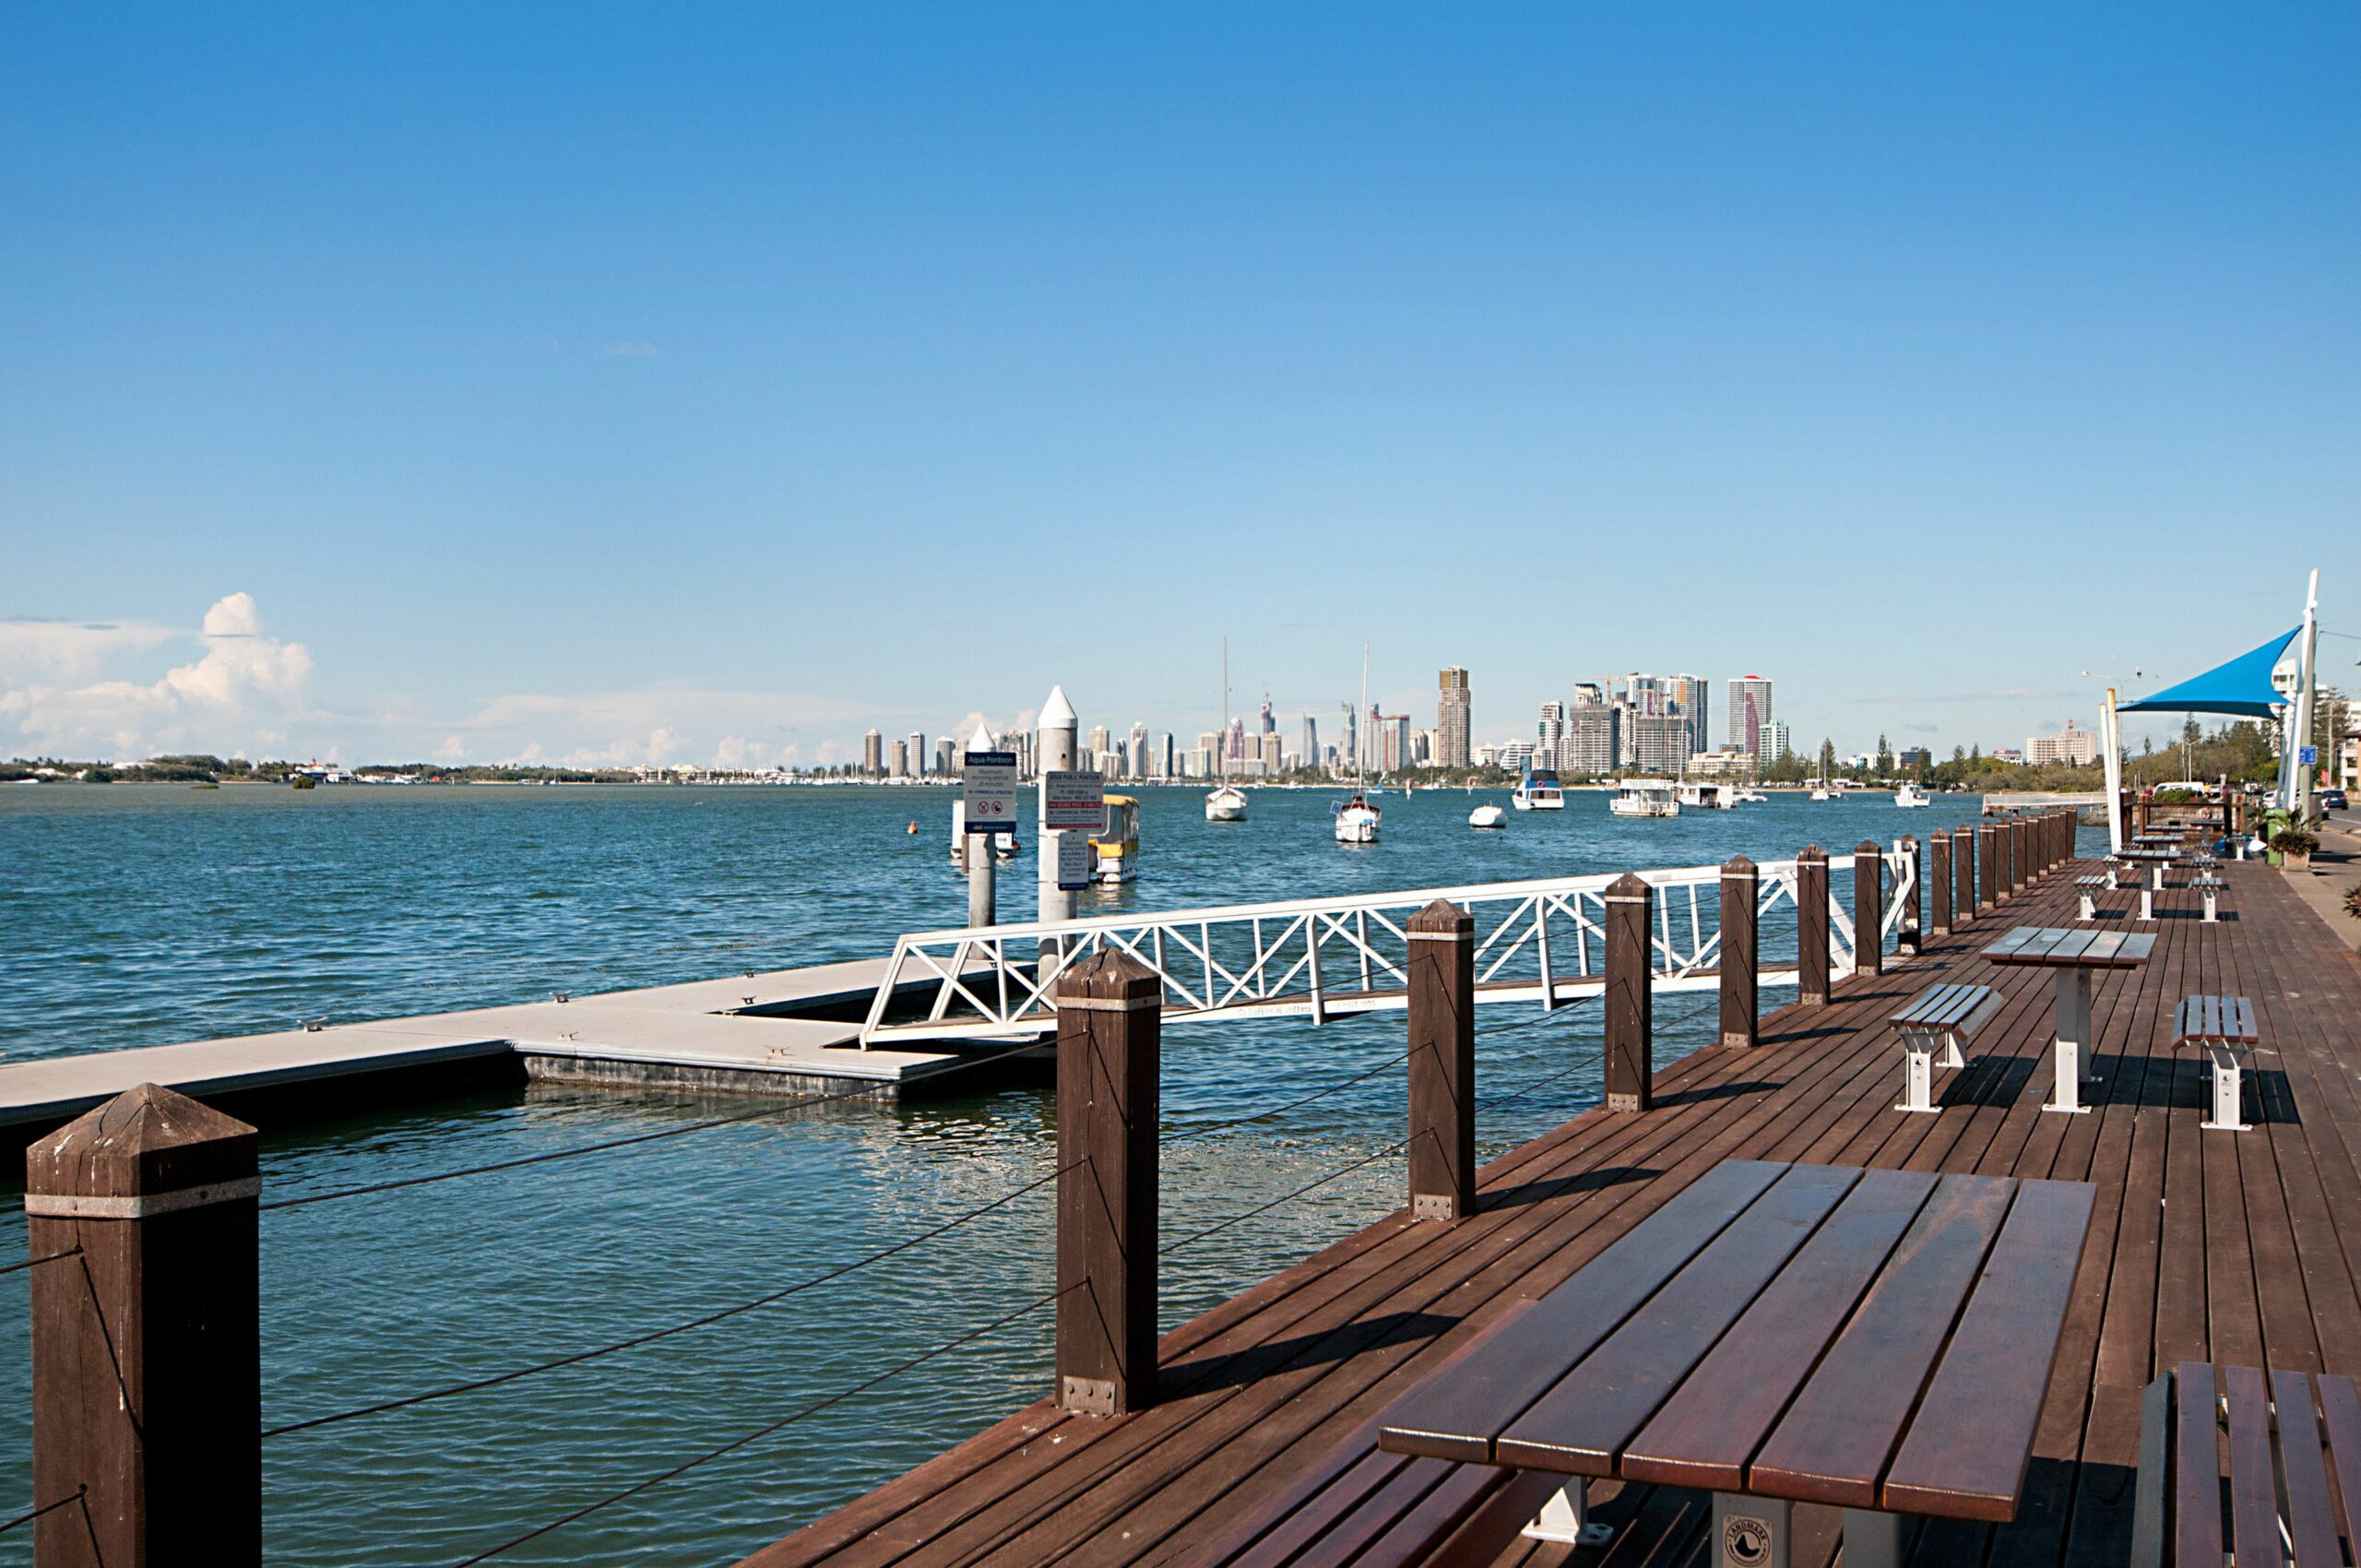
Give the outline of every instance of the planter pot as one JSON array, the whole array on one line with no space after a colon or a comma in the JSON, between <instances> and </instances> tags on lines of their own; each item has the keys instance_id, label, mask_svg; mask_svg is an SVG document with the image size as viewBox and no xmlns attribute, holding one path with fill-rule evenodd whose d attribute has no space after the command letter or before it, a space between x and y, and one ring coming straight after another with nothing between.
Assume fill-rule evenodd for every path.
<instances>
[{"instance_id":1,"label":"planter pot","mask_svg":"<svg viewBox=\"0 0 2361 1568\"><path fill-rule=\"evenodd\" d=\"M2308 870L2311 854L2308 851L2300 853L2287 852L2284 858L2284 866L2291 870Z\"/></svg>"}]
</instances>

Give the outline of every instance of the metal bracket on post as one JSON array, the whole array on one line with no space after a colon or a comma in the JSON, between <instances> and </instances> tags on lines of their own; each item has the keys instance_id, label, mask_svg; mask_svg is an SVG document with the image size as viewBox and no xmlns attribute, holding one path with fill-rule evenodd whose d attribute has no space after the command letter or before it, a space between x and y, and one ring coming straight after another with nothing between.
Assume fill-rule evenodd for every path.
<instances>
[{"instance_id":1,"label":"metal bracket on post","mask_svg":"<svg viewBox=\"0 0 2361 1568\"><path fill-rule=\"evenodd\" d=\"M2206 1046L2211 1059L2213 1087L2213 1118L2200 1124L2203 1130L2223 1130L2241 1132L2250 1129L2242 1121L2242 1066L2235 1050L2220 1041L2209 1041Z\"/></svg>"},{"instance_id":2,"label":"metal bracket on post","mask_svg":"<svg viewBox=\"0 0 2361 1568\"><path fill-rule=\"evenodd\" d=\"M1714 1493L1712 1562L1718 1568L1790 1568L1793 1504L1786 1501L1725 1492Z\"/></svg>"},{"instance_id":3,"label":"metal bracket on post","mask_svg":"<svg viewBox=\"0 0 2361 1568\"><path fill-rule=\"evenodd\" d=\"M2066 971L2059 976L2054 1005L2055 1039L2054 1053L2055 1090L2051 1100L2044 1105L2043 1111L2076 1114L2088 1113L2092 1108L2080 1103L2079 1085L2102 1081L2089 1070L2091 980L2084 971Z\"/></svg>"},{"instance_id":4,"label":"metal bracket on post","mask_svg":"<svg viewBox=\"0 0 2361 1568\"><path fill-rule=\"evenodd\" d=\"M1611 1539L1614 1532L1609 1526L1589 1522L1584 1496L1586 1482L1583 1477L1573 1477L1545 1503L1538 1515L1520 1532L1525 1538L1576 1546L1603 1546Z\"/></svg>"}]
</instances>

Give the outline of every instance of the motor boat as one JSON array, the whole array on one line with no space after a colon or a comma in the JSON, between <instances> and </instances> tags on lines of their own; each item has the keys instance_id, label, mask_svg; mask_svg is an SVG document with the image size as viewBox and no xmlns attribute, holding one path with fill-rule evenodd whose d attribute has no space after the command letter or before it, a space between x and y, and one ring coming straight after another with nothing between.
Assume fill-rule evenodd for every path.
<instances>
[{"instance_id":1,"label":"motor boat","mask_svg":"<svg viewBox=\"0 0 2361 1568\"><path fill-rule=\"evenodd\" d=\"M1931 798L1916 784L1904 783L1895 790L1894 805L1899 808L1925 808L1931 805Z\"/></svg>"},{"instance_id":2,"label":"motor boat","mask_svg":"<svg viewBox=\"0 0 2361 1568\"><path fill-rule=\"evenodd\" d=\"M963 798L953 802L950 846L950 859L955 866L965 867L967 841L965 802ZM1013 829L1002 828L990 833L994 859L1004 861L1014 860L1018 854L1020 846Z\"/></svg>"},{"instance_id":3,"label":"motor boat","mask_svg":"<svg viewBox=\"0 0 2361 1568\"><path fill-rule=\"evenodd\" d=\"M1496 802L1486 802L1475 808L1469 814L1468 823L1471 827L1481 829L1498 829L1505 827L1507 820L1507 813Z\"/></svg>"},{"instance_id":4,"label":"motor boat","mask_svg":"<svg viewBox=\"0 0 2361 1568\"><path fill-rule=\"evenodd\" d=\"M1347 844L1368 844L1377 842L1382 814L1379 807L1370 802L1360 790L1357 790L1349 799L1334 806L1334 834L1337 842Z\"/></svg>"},{"instance_id":5,"label":"motor boat","mask_svg":"<svg viewBox=\"0 0 2361 1568\"><path fill-rule=\"evenodd\" d=\"M1739 803L1767 803L1768 796L1758 790L1748 788L1726 791L1728 802L1733 805Z\"/></svg>"},{"instance_id":6,"label":"motor boat","mask_svg":"<svg viewBox=\"0 0 2361 1568\"><path fill-rule=\"evenodd\" d=\"M1105 821L1100 831L1090 838L1093 879L1105 885L1132 881L1136 876L1140 853L1137 802L1134 797L1112 793L1104 795Z\"/></svg>"},{"instance_id":7,"label":"motor boat","mask_svg":"<svg viewBox=\"0 0 2361 1568\"><path fill-rule=\"evenodd\" d=\"M1679 816L1681 808L1671 781L1652 779L1626 779L1619 782L1617 793L1609 802L1610 812L1615 815L1637 818L1670 818Z\"/></svg>"},{"instance_id":8,"label":"motor boat","mask_svg":"<svg viewBox=\"0 0 2361 1568\"><path fill-rule=\"evenodd\" d=\"M1563 810L1562 791L1555 770L1528 766L1512 794L1512 802L1518 812Z\"/></svg>"},{"instance_id":9,"label":"motor boat","mask_svg":"<svg viewBox=\"0 0 2361 1568\"><path fill-rule=\"evenodd\" d=\"M1233 785L1225 784L1208 792L1204 802L1204 812L1207 822L1226 823L1245 821L1249 799L1244 791Z\"/></svg>"}]
</instances>

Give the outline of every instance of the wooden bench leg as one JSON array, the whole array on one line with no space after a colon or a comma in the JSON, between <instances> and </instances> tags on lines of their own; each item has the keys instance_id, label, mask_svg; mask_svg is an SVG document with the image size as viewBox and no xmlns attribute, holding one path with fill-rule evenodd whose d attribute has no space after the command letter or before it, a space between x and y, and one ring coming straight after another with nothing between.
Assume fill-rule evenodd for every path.
<instances>
[{"instance_id":1,"label":"wooden bench leg","mask_svg":"<svg viewBox=\"0 0 2361 1568\"><path fill-rule=\"evenodd\" d=\"M2242 1132L2249 1128L2240 1120L2242 1106L2242 1064L2238 1051L2216 1042L2209 1042L2207 1049L2212 1062L2213 1117L2201 1124L2202 1129Z\"/></svg>"},{"instance_id":2,"label":"wooden bench leg","mask_svg":"<svg viewBox=\"0 0 2361 1568\"><path fill-rule=\"evenodd\" d=\"M2218 915L2217 903L2217 894L2210 889L2203 892L2203 914L2202 919L2204 923L2217 923Z\"/></svg>"},{"instance_id":3,"label":"wooden bench leg","mask_svg":"<svg viewBox=\"0 0 2361 1568\"><path fill-rule=\"evenodd\" d=\"M2096 920L2096 912L2094 896L2090 890L2080 890L2080 919L2084 921L2091 921Z\"/></svg>"},{"instance_id":4,"label":"wooden bench leg","mask_svg":"<svg viewBox=\"0 0 2361 1568\"><path fill-rule=\"evenodd\" d=\"M2153 921L2154 918L2153 902L2153 889L2143 885L2140 892L2140 912L2139 919L2143 921Z\"/></svg>"},{"instance_id":5,"label":"wooden bench leg","mask_svg":"<svg viewBox=\"0 0 2361 1568\"><path fill-rule=\"evenodd\" d=\"M1793 1504L1788 1502L1718 1491L1714 1496L1713 1533L1708 1558L1709 1568L1790 1568Z\"/></svg>"},{"instance_id":6,"label":"wooden bench leg","mask_svg":"<svg viewBox=\"0 0 2361 1568\"><path fill-rule=\"evenodd\" d=\"M1545 1503L1539 1515L1520 1532L1524 1538L1567 1545L1601 1546L1612 1538L1612 1526L1589 1522L1585 1500L1586 1479L1574 1476Z\"/></svg>"}]
</instances>

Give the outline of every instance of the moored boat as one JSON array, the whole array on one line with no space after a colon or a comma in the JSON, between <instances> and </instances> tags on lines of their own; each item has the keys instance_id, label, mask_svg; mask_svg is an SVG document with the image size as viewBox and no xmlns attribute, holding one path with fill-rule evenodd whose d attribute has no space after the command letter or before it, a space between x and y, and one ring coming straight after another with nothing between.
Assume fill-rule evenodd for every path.
<instances>
[{"instance_id":1,"label":"moored boat","mask_svg":"<svg viewBox=\"0 0 2361 1568\"><path fill-rule=\"evenodd\" d=\"M1507 814L1497 802L1487 802L1477 806L1469 814L1468 822L1471 827L1481 829L1501 829L1506 826Z\"/></svg>"},{"instance_id":2,"label":"moored boat","mask_svg":"<svg viewBox=\"0 0 2361 1568\"><path fill-rule=\"evenodd\" d=\"M1667 818L1679 816L1681 809L1671 781L1656 779L1626 779L1619 782L1617 793L1609 802L1610 812L1615 815L1636 818Z\"/></svg>"},{"instance_id":3,"label":"moored boat","mask_svg":"<svg viewBox=\"0 0 2361 1568\"><path fill-rule=\"evenodd\" d=\"M1555 770L1528 766L1513 792L1512 802L1517 811L1558 811L1563 808L1562 791Z\"/></svg>"}]
</instances>

